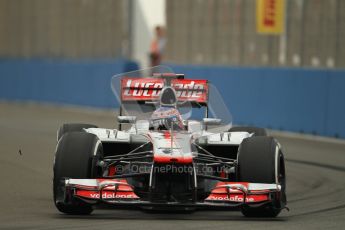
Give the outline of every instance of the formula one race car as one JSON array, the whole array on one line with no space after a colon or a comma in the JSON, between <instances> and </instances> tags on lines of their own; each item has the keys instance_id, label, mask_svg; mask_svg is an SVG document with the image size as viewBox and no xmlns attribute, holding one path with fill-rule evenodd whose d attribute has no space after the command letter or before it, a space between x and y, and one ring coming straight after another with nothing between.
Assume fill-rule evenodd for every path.
<instances>
[{"instance_id":1,"label":"formula one race car","mask_svg":"<svg viewBox=\"0 0 345 230\"><path fill-rule=\"evenodd\" d=\"M148 210L192 210L205 209L240 210L246 217L276 217L286 205L286 190L284 157L279 143L272 137L268 136L264 129L253 127L231 127L232 121L231 115L215 87L206 80L194 79L185 79L183 74L175 74L167 67L159 66L154 68L117 75L112 78L112 89L120 104L117 128L101 128L88 124L64 124L58 131L58 142L55 154L53 187L55 204L58 210L67 214L90 214L94 207L131 208L136 207Z\"/></svg>"}]
</instances>

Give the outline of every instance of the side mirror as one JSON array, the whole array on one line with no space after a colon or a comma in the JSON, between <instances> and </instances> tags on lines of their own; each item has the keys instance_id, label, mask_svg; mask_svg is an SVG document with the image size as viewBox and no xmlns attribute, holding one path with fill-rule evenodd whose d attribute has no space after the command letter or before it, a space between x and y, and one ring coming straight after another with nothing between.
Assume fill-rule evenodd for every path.
<instances>
[{"instance_id":1,"label":"side mirror","mask_svg":"<svg viewBox=\"0 0 345 230\"><path fill-rule=\"evenodd\" d=\"M203 118L203 121L204 125L220 125L221 123L221 119L215 118Z\"/></svg>"},{"instance_id":2,"label":"side mirror","mask_svg":"<svg viewBox=\"0 0 345 230\"><path fill-rule=\"evenodd\" d=\"M203 131L202 130L202 123L198 121L195 121L192 120L188 121L188 131L192 133L197 132Z\"/></svg>"},{"instance_id":3,"label":"side mirror","mask_svg":"<svg viewBox=\"0 0 345 230\"><path fill-rule=\"evenodd\" d=\"M145 131L149 130L149 125L150 127L149 121L145 120L139 120L137 121L136 122L136 128L137 130L141 130Z\"/></svg>"},{"instance_id":4,"label":"side mirror","mask_svg":"<svg viewBox=\"0 0 345 230\"><path fill-rule=\"evenodd\" d=\"M122 124L134 124L136 121L136 116L118 116L118 122Z\"/></svg>"}]
</instances>

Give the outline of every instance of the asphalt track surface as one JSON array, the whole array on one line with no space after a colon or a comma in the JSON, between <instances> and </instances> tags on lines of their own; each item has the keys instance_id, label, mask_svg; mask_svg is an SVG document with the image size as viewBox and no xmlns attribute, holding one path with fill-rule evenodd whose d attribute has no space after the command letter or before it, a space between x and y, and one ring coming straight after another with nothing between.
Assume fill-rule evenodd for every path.
<instances>
[{"instance_id":1,"label":"asphalt track surface","mask_svg":"<svg viewBox=\"0 0 345 230\"><path fill-rule=\"evenodd\" d=\"M104 127L112 127L115 123L114 112L28 104L0 102L0 200L0 229L166 229L264 229L345 229L345 141L290 134L272 133L282 144L287 162L287 185L288 205L290 212L284 210L278 218L266 219L249 219L242 216L240 212L212 211L202 211L191 213L148 213L138 210L96 210L91 216L70 216L61 214L55 209L52 199L52 167L56 141L56 130L63 122L84 122L91 123ZM22 155L18 154L20 148Z\"/></svg>"}]
</instances>

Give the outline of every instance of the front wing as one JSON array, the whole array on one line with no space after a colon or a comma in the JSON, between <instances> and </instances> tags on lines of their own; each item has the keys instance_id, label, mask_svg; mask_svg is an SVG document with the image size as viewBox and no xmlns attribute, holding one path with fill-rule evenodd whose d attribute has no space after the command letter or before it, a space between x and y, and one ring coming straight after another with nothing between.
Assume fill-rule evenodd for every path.
<instances>
[{"instance_id":1,"label":"front wing","mask_svg":"<svg viewBox=\"0 0 345 230\"><path fill-rule=\"evenodd\" d=\"M207 198L202 201L196 202L171 202L157 203L143 200L138 196L135 193L132 186L128 184L125 179L65 179L65 186L64 203L68 203L71 198L79 199L90 204L105 204L112 207L148 207L197 208L226 208L226 209L239 207L243 205L257 207L270 203L275 199L281 195L281 186L277 184L248 183L246 182L218 182Z\"/></svg>"}]
</instances>

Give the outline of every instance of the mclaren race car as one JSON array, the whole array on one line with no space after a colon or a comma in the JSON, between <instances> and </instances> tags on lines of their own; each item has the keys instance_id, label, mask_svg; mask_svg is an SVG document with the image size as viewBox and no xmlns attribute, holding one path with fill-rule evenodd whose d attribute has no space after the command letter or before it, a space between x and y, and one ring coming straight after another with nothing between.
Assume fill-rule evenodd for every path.
<instances>
[{"instance_id":1,"label":"mclaren race car","mask_svg":"<svg viewBox=\"0 0 345 230\"><path fill-rule=\"evenodd\" d=\"M240 210L246 217L276 217L286 206L286 186L284 157L280 145L276 139L267 135L264 129L253 127L232 127L232 118L219 93L209 81L200 79L185 79L184 74L176 74L166 67L159 66L154 68L116 75L112 78L111 87L120 104L116 126L109 128L100 128L90 124L63 124L58 131L54 168L53 189L55 206L60 212L68 214L90 214L94 208L139 208L149 210L183 210L192 211L202 209Z\"/></svg>"}]
</instances>

